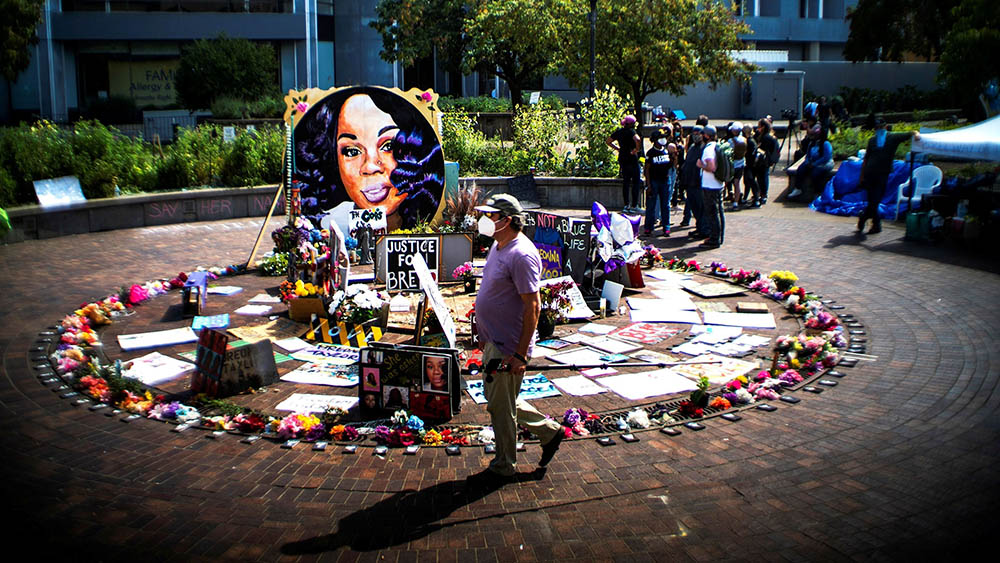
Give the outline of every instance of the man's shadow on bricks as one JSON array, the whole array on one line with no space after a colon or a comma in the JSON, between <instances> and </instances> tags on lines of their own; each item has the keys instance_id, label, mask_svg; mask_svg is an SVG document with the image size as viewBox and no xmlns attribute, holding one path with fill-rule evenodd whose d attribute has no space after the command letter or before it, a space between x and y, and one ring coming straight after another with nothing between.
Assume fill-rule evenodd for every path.
<instances>
[{"instance_id":1,"label":"man's shadow on bricks","mask_svg":"<svg viewBox=\"0 0 1000 563\"><path fill-rule=\"evenodd\" d=\"M504 486L502 482L484 478L485 472L471 478L440 483L418 491L409 490L396 493L368 507L355 512L341 519L336 532L286 544L281 547L281 553L288 555L314 554L333 551L346 546L356 551L370 551L407 543L462 522L443 523L439 522L456 510L480 500ZM541 480L546 473L543 467L532 472L519 474L512 483Z\"/></svg>"}]
</instances>

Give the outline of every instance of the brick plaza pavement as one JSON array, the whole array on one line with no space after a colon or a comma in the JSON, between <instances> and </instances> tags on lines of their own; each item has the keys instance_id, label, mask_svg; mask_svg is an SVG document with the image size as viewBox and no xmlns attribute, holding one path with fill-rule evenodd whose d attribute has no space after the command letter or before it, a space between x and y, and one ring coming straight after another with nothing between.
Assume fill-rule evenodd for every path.
<instances>
[{"instance_id":1,"label":"brick plaza pavement","mask_svg":"<svg viewBox=\"0 0 1000 563\"><path fill-rule=\"evenodd\" d=\"M991 545L1000 497L1000 423L998 404L1000 282L997 260L953 247L904 243L900 227L888 223L882 234L861 239L852 235L854 220L814 213L802 207L772 203L763 208L728 214L725 246L701 253L684 238L654 239L667 253L751 268L794 270L804 286L839 301L865 325L876 363L859 363L836 387L770 413L751 411L738 424L713 420L705 430L671 437L648 431L639 443L602 448L590 440L566 442L545 474L499 488L465 486L465 477L482 469L486 458L469 452L455 458L428 448L415 457L356 455L246 446L235 439L206 440L203 433L171 433L146 421L130 424L73 407L37 382L27 353L39 330L83 302L104 296L120 285L245 259L260 224L252 219L97 233L0 247L0 354L0 443L6 543L42 559L58 556L84 560L176 560L499 561L596 560L630 561L921 559L972 555ZM537 460L538 448L521 455L527 467Z\"/></svg>"}]
</instances>

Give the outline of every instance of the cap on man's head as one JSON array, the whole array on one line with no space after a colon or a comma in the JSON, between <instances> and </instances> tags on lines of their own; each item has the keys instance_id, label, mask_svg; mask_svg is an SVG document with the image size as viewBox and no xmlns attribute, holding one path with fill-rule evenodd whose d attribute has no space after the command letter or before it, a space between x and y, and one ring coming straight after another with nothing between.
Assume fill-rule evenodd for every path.
<instances>
[{"instance_id":1,"label":"cap on man's head","mask_svg":"<svg viewBox=\"0 0 1000 563\"><path fill-rule=\"evenodd\" d=\"M523 209L520 203L514 196L505 193L490 195L483 205L476 206L475 209L482 212L489 213L499 212L504 217L519 215L523 214Z\"/></svg>"},{"instance_id":2,"label":"cap on man's head","mask_svg":"<svg viewBox=\"0 0 1000 563\"><path fill-rule=\"evenodd\" d=\"M711 125L707 125L702 128L702 133L711 137L715 137L717 135L717 131L715 127Z\"/></svg>"},{"instance_id":3,"label":"cap on man's head","mask_svg":"<svg viewBox=\"0 0 1000 563\"><path fill-rule=\"evenodd\" d=\"M702 133L704 127L700 125L696 125L691 128L691 133L694 134L698 134Z\"/></svg>"},{"instance_id":4,"label":"cap on man's head","mask_svg":"<svg viewBox=\"0 0 1000 563\"><path fill-rule=\"evenodd\" d=\"M744 126L742 122L736 121L738 122L735 122L731 123L729 129L733 132L742 131Z\"/></svg>"}]
</instances>

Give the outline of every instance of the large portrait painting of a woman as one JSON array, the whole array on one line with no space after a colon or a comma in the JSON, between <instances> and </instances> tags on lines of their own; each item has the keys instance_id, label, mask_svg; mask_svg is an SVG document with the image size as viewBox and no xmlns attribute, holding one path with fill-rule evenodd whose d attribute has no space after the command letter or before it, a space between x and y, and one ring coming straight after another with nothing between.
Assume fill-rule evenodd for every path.
<instances>
[{"instance_id":1,"label":"large portrait painting of a woman","mask_svg":"<svg viewBox=\"0 0 1000 563\"><path fill-rule=\"evenodd\" d=\"M286 115L294 114L294 156L293 185L300 189L301 215L315 219L347 201L352 201L355 209L386 208L388 230L411 228L420 222L435 220L441 206L444 189L444 160L440 139L434 121L436 96L414 90L404 92L377 87L348 87L325 91L291 92L286 100L290 108Z\"/></svg>"}]
</instances>

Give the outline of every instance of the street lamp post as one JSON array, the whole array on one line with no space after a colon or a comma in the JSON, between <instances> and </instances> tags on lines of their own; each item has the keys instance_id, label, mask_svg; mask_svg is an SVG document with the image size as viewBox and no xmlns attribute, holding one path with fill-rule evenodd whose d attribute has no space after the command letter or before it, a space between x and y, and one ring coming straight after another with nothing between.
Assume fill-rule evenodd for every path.
<instances>
[{"instance_id":1,"label":"street lamp post","mask_svg":"<svg viewBox=\"0 0 1000 563\"><path fill-rule=\"evenodd\" d=\"M596 45L596 0L590 0L590 61L589 84L589 99L592 104L595 94L595 67Z\"/></svg>"}]
</instances>

